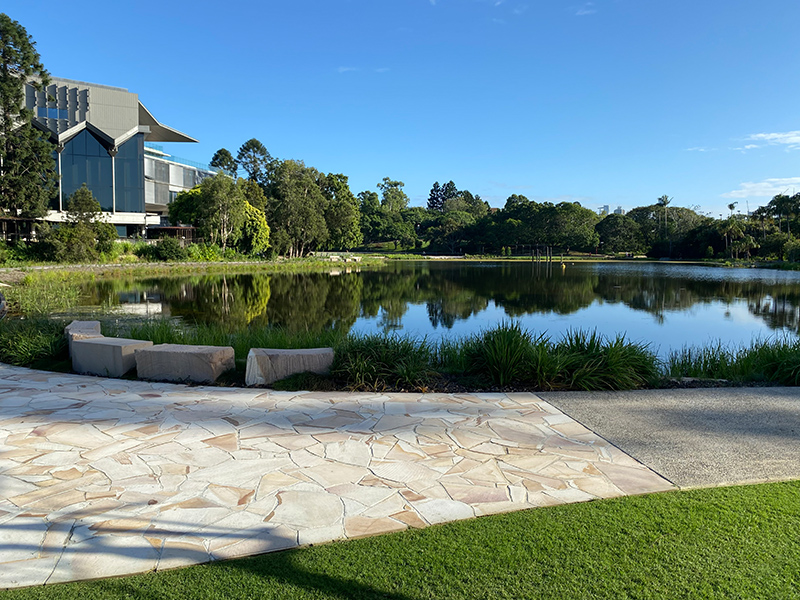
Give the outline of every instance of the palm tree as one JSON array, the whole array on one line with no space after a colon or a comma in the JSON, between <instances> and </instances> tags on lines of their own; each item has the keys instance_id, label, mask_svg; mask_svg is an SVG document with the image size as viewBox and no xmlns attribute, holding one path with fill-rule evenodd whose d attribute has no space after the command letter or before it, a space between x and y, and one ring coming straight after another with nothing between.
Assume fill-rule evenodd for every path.
<instances>
[{"instance_id":1,"label":"palm tree","mask_svg":"<svg viewBox=\"0 0 800 600\"><path fill-rule=\"evenodd\" d=\"M730 255L733 259L733 240L744 236L744 229L741 221L732 215L727 219L720 222L718 226L721 234L725 237L726 247L726 251L730 250ZM729 245L729 238L731 243Z\"/></svg>"}]
</instances>

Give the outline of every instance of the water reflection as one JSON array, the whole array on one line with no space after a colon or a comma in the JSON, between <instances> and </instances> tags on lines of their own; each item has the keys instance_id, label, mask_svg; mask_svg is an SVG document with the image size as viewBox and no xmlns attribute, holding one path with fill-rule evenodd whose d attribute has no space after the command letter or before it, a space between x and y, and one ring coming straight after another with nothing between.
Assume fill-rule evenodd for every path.
<instances>
[{"instance_id":1,"label":"water reflection","mask_svg":"<svg viewBox=\"0 0 800 600\"><path fill-rule=\"evenodd\" d=\"M664 329L675 315L681 316L689 340L693 329L702 330L702 319L732 320L741 328L744 314L752 316L751 334L775 331L800 332L800 274L750 269L721 269L672 265L600 264L486 263L392 262L383 268L310 274L286 274L208 275L188 277L108 280L87 285L87 304L145 316L170 316L201 323L225 322L235 327L278 325L297 330L318 330L330 328L411 332L436 337L456 328L460 332L479 329L495 318L529 319L538 330L593 323L609 332L630 330L638 314ZM649 333L656 341L663 334Z\"/></svg>"}]
</instances>

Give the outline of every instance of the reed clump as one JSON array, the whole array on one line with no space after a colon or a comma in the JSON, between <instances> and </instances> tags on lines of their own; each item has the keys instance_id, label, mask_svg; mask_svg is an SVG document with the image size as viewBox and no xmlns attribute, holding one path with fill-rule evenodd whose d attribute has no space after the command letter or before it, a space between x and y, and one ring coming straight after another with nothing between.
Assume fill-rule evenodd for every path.
<instances>
[{"instance_id":1,"label":"reed clump","mask_svg":"<svg viewBox=\"0 0 800 600\"><path fill-rule=\"evenodd\" d=\"M727 380L736 383L771 383L790 386L800 385L800 341L786 338L756 339L747 346L727 346L719 342L711 346L701 347L686 347L670 353L663 368L667 376L675 378L682 377L703 378Z\"/></svg>"},{"instance_id":2,"label":"reed clump","mask_svg":"<svg viewBox=\"0 0 800 600\"><path fill-rule=\"evenodd\" d=\"M67 345L64 335L65 322L46 319L34 319L21 320L15 319L6 319L0 320L0 362L20 366L34 366L41 362L51 362L66 359L67 355Z\"/></svg>"}]
</instances>

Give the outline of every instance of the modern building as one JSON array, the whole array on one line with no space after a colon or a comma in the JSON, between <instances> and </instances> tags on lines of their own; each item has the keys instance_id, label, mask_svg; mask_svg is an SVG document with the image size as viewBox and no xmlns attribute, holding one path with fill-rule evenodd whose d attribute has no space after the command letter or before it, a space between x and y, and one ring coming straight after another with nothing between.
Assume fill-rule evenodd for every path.
<instances>
[{"instance_id":1,"label":"modern building","mask_svg":"<svg viewBox=\"0 0 800 600\"><path fill-rule=\"evenodd\" d=\"M45 89L37 90L31 85L26 85L26 107L32 111L34 125L46 133L55 147L55 157L60 176L58 196L54 200L46 220L56 222L65 221L65 209L69 196L85 183L99 202L107 221L116 226L120 237L144 236L146 227L163 225L169 204L180 191L189 189L215 173L206 166L170 157L157 142L198 142L193 138L159 122L139 100L138 95L126 89L51 77L51 83Z\"/></svg>"}]
</instances>

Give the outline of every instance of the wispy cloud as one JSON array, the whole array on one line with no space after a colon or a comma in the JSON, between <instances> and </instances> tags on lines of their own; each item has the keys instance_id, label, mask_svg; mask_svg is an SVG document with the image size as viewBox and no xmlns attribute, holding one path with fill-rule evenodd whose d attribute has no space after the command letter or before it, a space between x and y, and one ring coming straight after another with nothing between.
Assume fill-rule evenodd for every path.
<instances>
[{"instance_id":1,"label":"wispy cloud","mask_svg":"<svg viewBox=\"0 0 800 600\"><path fill-rule=\"evenodd\" d=\"M360 69L356 67L341 66L337 68L338 73L343 73L359 71Z\"/></svg>"},{"instance_id":2,"label":"wispy cloud","mask_svg":"<svg viewBox=\"0 0 800 600\"><path fill-rule=\"evenodd\" d=\"M576 16L584 16L593 14L598 13L594 2L587 2L582 5L578 7L573 8Z\"/></svg>"},{"instance_id":3,"label":"wispy cloud","mask_svg":"<svg viewBox=\"0 0 800 600\"><path fill-rule=\"evenodd\" d=\"M373 70L377 73L385 73L390 71L390 68L386 67L380 67Z\"/></svg>"},{"instance_id":4,"label":"wispy cloud","mask_svg":"<svg viewBox=\"0 0 800 600\"><path fill-rule=\"evenodd\" d=\"M504 19L498 18L492 18L492 21L493 23L502 25L506 24L506 21Z\"/></svg>"},{"instance_id":5,"label":"wispy cloud","mask_svg":"<svg viewBox=\"0 0 800 600\"><path fill-rule=\"evenodd\" d=\"M793 150L800 149L800 129L795 131L772 133L758 133L747 136L746 140L758 143L746 145L744 149L756 148L765 145L774 145L785 146L787 150Z\"/></svg>"},{"instance_id":6,"label":"wispy cloud","mask_svg":"<svg viewBox=\"0 0 800 600\"><path fill-rule=\"evenodd\" d=\"M524 14L527 10L529 6L525 4L521 4L514 8L512 12L516 15L520 15Z\"/></svg>"},{"instance_id":7,"label":"wispy cloud","mask_svg":"<svg viewBox=\"0 0 800 600\"><path fill-rule=\"evenodd\" d=\"M715 149L703 147L689 147L691 148L686 148L685 151L690 152L707 152L712 151Z\"/></svg>"},{"instance_id":8,"label":"wispy cloud","mask_svg":"<svg viewBox=\"0 0 800 600\"><path fill-rule=\"evenodd\" d=\"M741 198L764 197L772 197L778 194L781 194L793 188L800 188L800 177L790 177L786 178L771 178L763 180L759 182L747 182L741 183L739 189L720 195L724 198Z\"/></svg>"}]
</instances>

